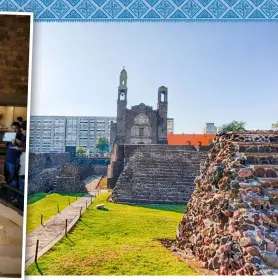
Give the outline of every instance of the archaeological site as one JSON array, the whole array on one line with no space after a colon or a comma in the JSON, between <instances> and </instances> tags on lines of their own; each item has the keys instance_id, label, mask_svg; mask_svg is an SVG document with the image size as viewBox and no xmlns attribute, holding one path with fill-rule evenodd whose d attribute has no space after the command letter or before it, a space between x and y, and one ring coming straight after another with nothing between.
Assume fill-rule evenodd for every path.
<instances>
[{"instance_id":1,"label":"archaeological site","mask_svg":"<svg viewBox=\"0 0 278 280\"><path fill-rule=\"evenodd\" d=\"M74 194L81 193L83 197L75 202L78 206L75 223L82 218L82 212L87 210L88 203L102 202L93 206L84 219L84 224L80 225L78 233L87 231L88 245L95 241L91 239L106 232L110 241L115 237L117 247L124 233L123 244L125 252L129 250L138 255L138 260L144 260L144 267L149 264L140 253L140 249L130 249L131 245L125 243L134 241L134 228L148 220L151 226L163 225L164 229L173 221L171 232L173 239L167 237L171 234L161 234L161 229L155 228L153 232L158 232L156 238L152 235L142 247L148 247L151 241L152 247L167 245L166 253L173 257L173 263L177 262L177 255L184 267L193 263L208 273L223 275L278 275L278 131L249 131L243 129L239 132L220 132L203 139L203 143L199 140L194 143L187 140L178 145L174 140L175 134L167 134L168 106L168 90L165 86L158 87L157 102L157 110L142 103L127 109L127 71L123 69L120 75L120 83L118 89L117 112L117 123L111 122L109 157L79 157L68 152L57 153L29 154L29 195L40 193L70 193ZM55 220L60 221L59 231L64 232L64 223L60 219L60 210L46 225L41 222L35 230L27 235L31 259L36 250L34 241L39 231L42 237L46 227L51 231ZM89 187L91 178L97 178L101 180L105 177L106 188L98 191L99 198L93 195ZM95 230L100 230L93 224L92 228L86 223L100 223L106 220L99 233L91 234ZM70 200L63 213L72 211L73 207ZM189 139L197 139L193 133ZM132 241L127 237L131 231ZM180 139L186 139L186 135L181 135ZM132 218L127 221L128 213ZM80 238L75 234L75 241Z\"/></svg>"},{"instance_id":2,"label":"archaeological site","mask_svg":"<svg viewBox=\"0 0 278 280\"><path fill-rule=\"evenodd\" d=\"M219 134L216 139L213 147L210 151L207 160L203 163L201 175L196 178L196 186L189 202L185 213L177 231L177 247L183 252L195 255L204 267L215 270L219 275L278 275L278 269L278 132L270 131L245 131L247 132Z\"/></svg>"}]
</instances>

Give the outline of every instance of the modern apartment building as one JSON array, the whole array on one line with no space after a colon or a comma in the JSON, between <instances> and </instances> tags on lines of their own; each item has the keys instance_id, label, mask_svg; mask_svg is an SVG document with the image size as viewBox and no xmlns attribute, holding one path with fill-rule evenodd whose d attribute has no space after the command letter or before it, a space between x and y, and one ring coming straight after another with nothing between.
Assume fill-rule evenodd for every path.
<instances>
[{"instance_id":1,"label":"modern apartment building","mask_svg":"<svg viewBox=\"0 0 278 280\"><path fill-rule=\"evenodd\" d=\"M206 125L204 129L203 130L204 134L216 134L217 132L217 127L213 124L215 123L208 123L204 124Z\"/></svg>"},{"instance_id":2,"label":"modern apartment building","mask_svg":"<svg viewBox=\"0 0 278 280\"><path fill-rule=\"evenodd\" d=\"M111 122L117 119L113 117L75 117L35 116L31 116L30 123L30 152L38 153L57 152L65 152L66 146L83 147L91 154L97 153L96 146L97 140L100 136L104 136L110 139L110 128Z\"/></svg>"},{"instance_id":3,"label":"modern apartment building","mask_svg":"<svg viewBox=\"0 0 278 280\"><path fill-rule=\"evenodd\" d=\"M167 134L173 134L174 132L174 119L172 118L168 118L167 121Z\"/></svg>"}]
</instances>

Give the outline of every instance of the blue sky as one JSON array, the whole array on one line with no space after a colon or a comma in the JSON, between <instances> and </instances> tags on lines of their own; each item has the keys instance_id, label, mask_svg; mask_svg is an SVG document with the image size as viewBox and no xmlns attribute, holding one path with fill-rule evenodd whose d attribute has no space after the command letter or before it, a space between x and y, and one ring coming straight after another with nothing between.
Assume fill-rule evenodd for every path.
<instances>
[{"instance_id":1,"label":"blue sky","mask_svg":"<svg viewBox=\"0 0 278 280\"><path fill-rule=\"evenodd\" d=\"M120 71L124 65L128 73L128 107L142 103L157 108L157 89L162 85L168 87L169 117L175 118L175 133L202 133L205 122L214 122L218 126L233 120L247 121L247 129L269 129L272 123L278 120L278 24L271 23L129 23L36 23L34 27L32 98L31 115L112 116L116 116L116 102Z\"/></svg>"}]
</instances>

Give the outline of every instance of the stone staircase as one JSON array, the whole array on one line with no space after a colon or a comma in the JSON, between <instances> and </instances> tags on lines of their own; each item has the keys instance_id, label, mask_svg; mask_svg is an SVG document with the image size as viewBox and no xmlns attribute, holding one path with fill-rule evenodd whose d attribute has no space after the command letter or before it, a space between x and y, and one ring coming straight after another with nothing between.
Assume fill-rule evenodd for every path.
<instances>
[{"instance_id":1,"label":"stone staircase","mask_svg":"<svg viewBox=\"0 0 278 280\"><path fill-rule=\"evenodd\" d=\"M263 135L265 136L264 142L260 142L262 141L247 143L249 142L242 143L238 143L239 147L239 151L247 158L245 164L249 167L254 171L254 175L261 183L262 187L262 191L261 195L269 198L270 203L274 208L278 209L278 134L268 133Z\"/></svg>"},{"instance_id":2,"label":"stone staircase","mask_svg":"<svg viewBox=\"0 0 278 280\"><path fill-rule=\"evenodd\" d=\"M201 161L206 157L207 153L194 150L190 147L183 146L151 145L143 145L136 148L136 149L125 163L125 167L120 176L113 191L112 200L118 203L152 204L161 203L167 203L172 204L177 203L186 203L190 197L194 187L194 178L199 175L200 165Z\"/></svg>"},{"instance_id":3,"label":"stone staircase","mask_svg":"<svg viewBox=\"0 0 278 280\"><path fill-rule=\"evenodd\" d=\"M52 190L53 190L57 189L58 185L58 176L56 176L54 181L53 184Z\"/></svg>"}]
</instances>

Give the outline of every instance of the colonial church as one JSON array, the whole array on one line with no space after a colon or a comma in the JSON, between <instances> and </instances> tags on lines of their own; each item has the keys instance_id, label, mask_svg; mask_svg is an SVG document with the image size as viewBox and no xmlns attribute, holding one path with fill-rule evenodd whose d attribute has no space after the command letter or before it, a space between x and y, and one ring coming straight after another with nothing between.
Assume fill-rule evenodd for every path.
<instances>
[{"instance_id":1,"label":"colonial church","mask_svg":"<svg viewBox=\"0 0 278 280\"><path fill-rule=\"evenodd\" d=\"M114 143L119 144L167 144L167 121L168 99L168 89L162 85L158 90L158 100L157 109L153 111L153 108L142 103L131 107L131 109L127 109L127 94L128 90L127 85L127 72L124 68L120 74L120 81L118 89L117 112L117 116L116 123L111 123L111 129L110 142L112 147Z\"/></svg>"}]
</instances>

